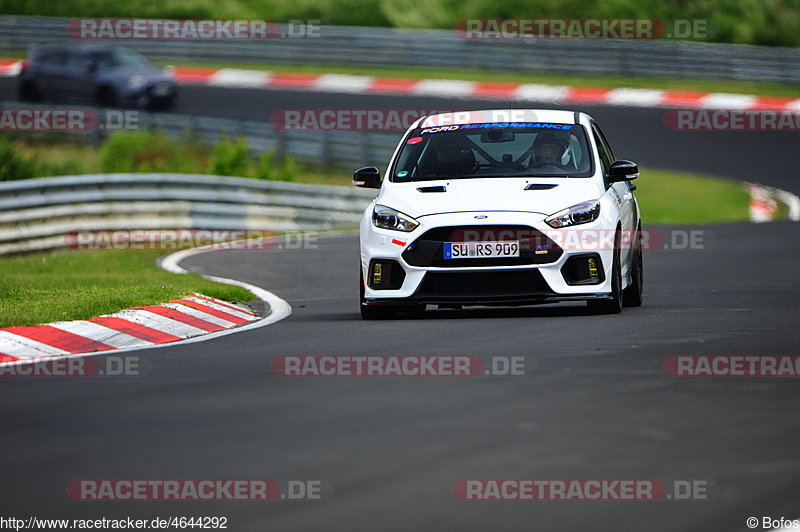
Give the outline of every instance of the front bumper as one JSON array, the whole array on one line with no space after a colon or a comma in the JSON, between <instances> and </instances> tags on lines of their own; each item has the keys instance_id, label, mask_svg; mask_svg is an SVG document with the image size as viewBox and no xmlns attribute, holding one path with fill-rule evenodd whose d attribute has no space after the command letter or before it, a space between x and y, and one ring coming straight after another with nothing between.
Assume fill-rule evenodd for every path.
<instances>
[{"instance_id":1,"label":"front bumper","mask_svg":"<svg viewBox=\"0 0 800 532\"><path fill-rule=\"evenodd\" d=\"M175 84L171 82L160 82L156 83L151 83L141 88L133 90L127 89L123 96L123 102L125 106L144 108L150 106L168 106L173 103L177 95L177 88Z\"/></svg>"},{"instance_id":2,"label":"front bumper","mask_svg":"<svg viewBox=\"0 0 800 532\"><path fill-rule=\"evenodd\" d=\"M480 213L469 212L427 216L419 219L420 226L409 234L376 228L367 215L361 221L361 265L364 282L364 299L367 304L525 305L563 301L606 299L610 297L613 250L596 242L568 242L569 238L563 238L570 229L555 230L544 224L544 215L533 213L489 213L486 221L474 218ZM507 258L443 259L442 241L484 240L520 240L520 257ZM586 228L599 230L602 221L582 226L581 234L587 234ZM376 282L375 263L381 264Z\"/></svg>"}]
</instances>

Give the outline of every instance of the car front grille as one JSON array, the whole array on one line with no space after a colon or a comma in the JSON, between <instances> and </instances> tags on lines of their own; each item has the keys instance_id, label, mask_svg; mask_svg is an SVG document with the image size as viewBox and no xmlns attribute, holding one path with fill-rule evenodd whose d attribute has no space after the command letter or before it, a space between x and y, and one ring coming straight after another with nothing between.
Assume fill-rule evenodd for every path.
<instances>
[{"instance_id":1,"label":"car front grille","mask_svg":"<svg viewBox=\"0 0 800 532\"><path fill-rule=\"evenodd\" d=\"M506 299L538 297L544 297L552 294L546 282L538 270L506 270L504 271L470 272L427 272L425 278L417 292L413 297L420 300L435 300L450 299L454 300L479 298L488 300L494 299Z\"/></svg>"},{"instance_id":2,"label":"car front grille","mask_svg":"<svg viewBox=\"0 0 800 532\"><path fill-rule=\"evenodd\" d=\"M420 267L439 267L448 268L471 267L486 267L547 264L556 262L564 252L554 241L533 227L520 225L497 225L495 226L449 226L430 229L414 241L402 254L403 259L410 265ZM497 241L517 239L520 243L520 256L503 258L445 259L443 249L444 242Z\"/></svg>"}]
</instances>

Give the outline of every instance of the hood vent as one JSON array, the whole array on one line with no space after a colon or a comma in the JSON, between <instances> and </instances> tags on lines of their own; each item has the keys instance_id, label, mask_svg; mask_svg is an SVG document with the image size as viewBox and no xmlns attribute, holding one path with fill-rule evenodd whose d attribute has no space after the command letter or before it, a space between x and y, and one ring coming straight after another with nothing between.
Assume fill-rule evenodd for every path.
<instances>
[{"instance_id":1,"label":"hood vent","mask_svg":"<svg viewBox=\"0 0 800 532\"><path fill-rule=\"evenodd\" d=\"M558 186L557 184L543 184L531 183L526 186L524 190L549 190L554 188Z\"/></svg>"},{"instance_id":2,"label":"hood vent","mask_svg":"<svg viewBox=\"0 0 800 532\"><path fill-rule=\"evenodd\" d=\"M418 191L422 193L429 193L446 192L446 187L444 186L429 186L427 187L421 187L417 188Z\"/></svg>"}]
</instances>

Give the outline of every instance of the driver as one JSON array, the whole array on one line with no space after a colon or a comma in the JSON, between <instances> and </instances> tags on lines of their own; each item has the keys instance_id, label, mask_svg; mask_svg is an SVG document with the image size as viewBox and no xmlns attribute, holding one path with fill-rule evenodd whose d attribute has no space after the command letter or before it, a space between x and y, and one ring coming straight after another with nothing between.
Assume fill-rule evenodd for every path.
<instances>
[{"instance_id":1,"label":"driver","mask_svg":"<svg viewBox=\"0 0 800 532\"><path fill-rule=\"evenodd\" d=\"M474 155L465 138L461 136L453 136L441 139L438 143L436 150L436 164L438 172L443 175L455 175L471 173L475 170L476 160Z\"/></svg>"},{"instance_id":2,"label":"driver","mask_svg":"<svg viewBox=\"0 0 800 532\"><path fill-rule=\"evenodd\" d=\"M553 168L563 168L562 158L568 146L568 140L551 132L543 132L536 136L533 146L534 163L536 167Z\"/></svg>"}]
</instances>

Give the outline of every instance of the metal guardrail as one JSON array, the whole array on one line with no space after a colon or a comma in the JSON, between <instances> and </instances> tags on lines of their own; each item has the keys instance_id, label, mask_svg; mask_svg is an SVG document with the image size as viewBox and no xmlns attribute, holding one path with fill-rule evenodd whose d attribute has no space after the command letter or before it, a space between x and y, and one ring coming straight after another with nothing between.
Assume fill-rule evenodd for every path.
<instances>
[{"instance_id":1,"label":"metal guardrail","mask_svg":"<svg viewBox=\"0 0 800 532\"><path fill-rule=\"evenodd\" d=\"M361 166L372 165L384 169L397 144L402 132L352 131L323 131L275 130L265 114L263 121L228 119L168 113L156 113L137 111L138 122L136 126L141 129L159 129L171 137L180 138L190 135L194 138L213 144L226 134L233 138L244 135L248 148L254 156L271 149L279 157L287 153L300 161L331 168L343 169L349 172ZM11 101L0 101L0 109L74 109L76 106L34 104ZM98 128L85 131L71 131L64 134L86 137L96 146L115 130ZM92 108L82 104L81 108Z\"/></svg>"},{"instance_id":2,"label":"metal guardrail","mask_svg":"<svg viewBox=\"0 0 800 532\"><path fill-rule=\"evenodd\" d=\"M281 232L323 230L356 226L365 207L375 197L375 191L336 186L312 185L208 175L166 174L101 174L93 175L50 177L0 183L0 256L66 247L68 234L81 231L190 229Z\"/></svg>"},{"instance_id":3,"label":"metal guardrail","mask_svg":"<svg viewBox=\"0 0 800 532\"><path fill-rule=\"evenodd\" d=\"M192 60L231 62L306 63L369 66L400 66L581 75L640 76L678 78L695 77L720 79L800 83L800 49L681 41L585 40L576 39L519 41L462 40L452 31L333 26L322 26L319 30L320 38L280 38L257 41L125 41L150 57L169 61ZM0 16L0 53L24 51L29 45L69 41L66 18Z\"/></svg>"}]
</instances>

